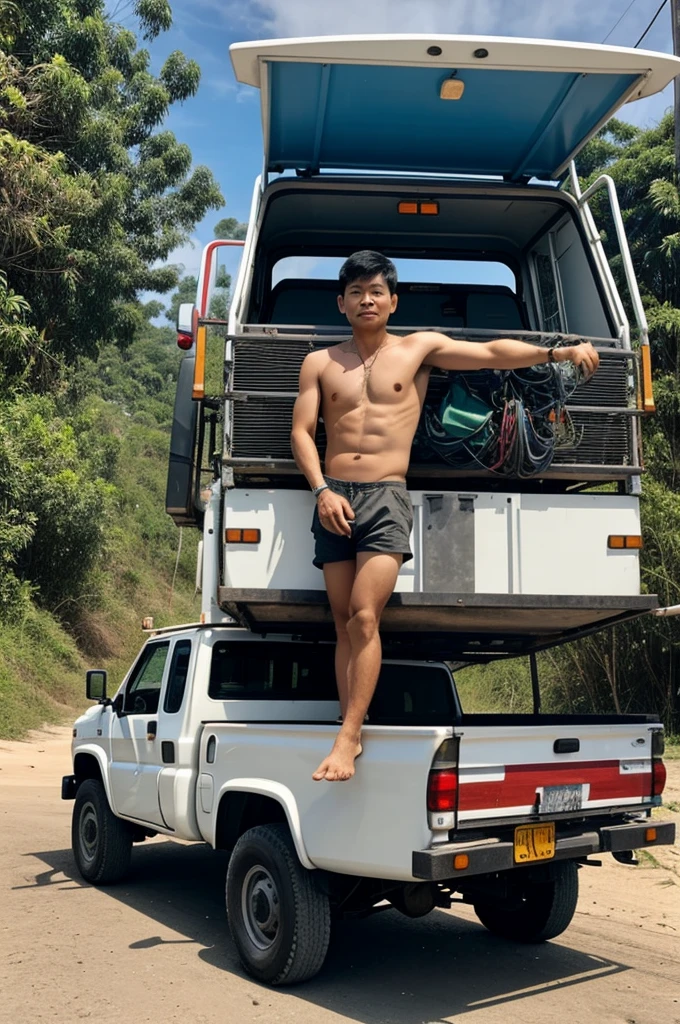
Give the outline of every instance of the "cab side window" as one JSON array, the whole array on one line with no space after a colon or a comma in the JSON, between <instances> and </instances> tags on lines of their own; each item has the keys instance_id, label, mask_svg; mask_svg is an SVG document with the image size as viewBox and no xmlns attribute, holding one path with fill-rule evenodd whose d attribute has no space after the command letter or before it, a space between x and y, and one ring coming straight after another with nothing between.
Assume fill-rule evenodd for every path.
<instances>
[{"instance_id":1,"label":"cab side window","mask_svg":"<svg viewBox=\"0 0 680 1024\"><path fill-rule=\"evenodd\" d=\"M332 645L299 645L270 642L261 643L218 641L213 644L208 696L215 700L243 699L252 700L335 700L337 696L333 661L334 650Z\"/></svg>"},{"instance_id":2,"label":"cab side window","mask_svg":"<svg viewBox=\"0 0 680 1024\"><path fill-rule=\"evenodd\" d=\"M124 714L156 714L158 709L160 694L164 671L169 649L169 642L149 645L145 650L126 688L123 710Z\"/></svg>"},{"instance_id":3,"label":"cab side window","mask_svg":"<svg viewBox=\"0 0 680 1024\"><path fill-rule=\"evenodd\" d=\"M175 645L172 657L164 701L164 712L172 714L177 713L182 706L187 679L191 650L191 640L180 640Z\"/></svg>"}]
</instances>

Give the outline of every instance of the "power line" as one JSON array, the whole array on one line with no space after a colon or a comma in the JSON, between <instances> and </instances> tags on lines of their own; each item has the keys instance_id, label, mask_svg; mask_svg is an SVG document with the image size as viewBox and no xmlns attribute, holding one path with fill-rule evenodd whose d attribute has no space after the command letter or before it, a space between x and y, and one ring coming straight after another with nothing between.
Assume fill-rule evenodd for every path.
<instances>
[{"instance_id":1,"label":"power line","mask_svg":"<svg viewBox=\"0 0 680 1024\"><path fill-rule=\"evenodd\" d=\"M604 38L601 42L601 45L605 43L625 17L637 1L638 0L631 0L631 1L616 22L612 28Z\"/></svg>"},{"instance_id":2,"label":"power line","mask_svg":"<svg viewBox=\"0 0 680 1024\"><path fill-rule=\"evenodd\" d=\"M663 0L647 27L636 43L634 48L637 48L648 33L651 29L661 12L666 5L669 0Z\"/></svg>"}]
</instances>

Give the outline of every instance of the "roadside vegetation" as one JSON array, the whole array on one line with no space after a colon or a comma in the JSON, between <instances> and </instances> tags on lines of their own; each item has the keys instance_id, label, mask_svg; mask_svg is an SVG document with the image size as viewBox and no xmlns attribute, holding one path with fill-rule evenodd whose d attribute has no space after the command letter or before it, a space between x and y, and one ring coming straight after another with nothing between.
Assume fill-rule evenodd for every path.
<instances>
[{"instance_id":1,"label":"roadside vegetation","mask_svg":"<svg viewBox=\"0 0 680 1024\"><path fill-rule=\"evenodd\" d=\"M194 576L196 538L185 534L178 559L179 532L163 512L168 439L179 356L172 329L152 326L164 307L139 300L142 292L166 293L171 306L183 269L166 263L171 251L187 239L197 222L224 202L210 169L192 166L190 149L161 127L169 107L195 94L201 74L196 63L178 51L170 55L156 77L150 71L150 55L133 32L108 19L103 0L24 0L20 3L0 2L0 309L0 736L19 736L32 726L64 717L64 708L83 703L83 668L95 664L110 668L115 682L139 645L141 616L152 613L158 623L195 619ZM170 26L172 15L166 0L136 0L133 6L141 36L149 42Z\"/></svg>"},{"instance_id":2,"label":"roadside vegetation","mask_svg":"<svg viewBox=\"0 0 680 1024\"><path fill-rule=\"evenodd\" d=\"M180 301L192 300L196 282L167 260L208 212L225 203L209 169L193 166L189 149L162 127L169 108L195 94L201 76L197 64L179 51L169 55L157 76L150 71L150 54L134 33L108 18L103 0L0 0L0 493L0 736L16 736L82 702L82 670L91 664L110 668L115 683L139 645L141 616L152 613L158 623L195 620L199 606L193 592L196 537L190 530L181 535L163 512L168 439L179 356L171 329L153 326L164 309L159 302L142 302L143 293L167 295L167 317L172 320ZM666 605L680 603L680 197L674 169L673 124L670 114L648 132L615 121L589 145L579 162L586 185L605 167L617 183L652 332L658 415L644 424L647 471L643 485L643 585ZM680 619L646 619L539 657L545 711L657 711L675 734L680 733ZM459 673L465 707L471 710L530 710L531 690L526 664L514 661ZM150 42L171 25L172 13L166 0L134 0L132 7L142 41ZM606 209L596 211L617 278L622 272ZM227 315L230 281L221 274L211 310L215 317ZM218 236L243 237L244 226L225 218L215 226ZM555 542L578 545L578 536Z\"/></svg>"}]
</instances>

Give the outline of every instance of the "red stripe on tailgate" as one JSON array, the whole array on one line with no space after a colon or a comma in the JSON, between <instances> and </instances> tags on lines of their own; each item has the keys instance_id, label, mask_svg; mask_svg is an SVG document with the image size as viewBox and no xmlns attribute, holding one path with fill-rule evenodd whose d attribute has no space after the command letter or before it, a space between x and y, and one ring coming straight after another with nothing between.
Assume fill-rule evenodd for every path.
<instances>
[{"instance_id":1,"label":"red stripe on tailgate","mask_svg":"<svg viewBox=\"0 0 680 1024\"><path fill-rule=\"evenodd\" d=\"M465 811L533 805L536 799L536 791L539 787L585 783L590 785L589 801L648 797L651 793L651 772L620 773L618 761L590 761L557 765L553 763L529 765L513 765L504 767L506 775L503 781L465 783L462 777L459 789L459 811Z\"/></svg>"}]
</instances>

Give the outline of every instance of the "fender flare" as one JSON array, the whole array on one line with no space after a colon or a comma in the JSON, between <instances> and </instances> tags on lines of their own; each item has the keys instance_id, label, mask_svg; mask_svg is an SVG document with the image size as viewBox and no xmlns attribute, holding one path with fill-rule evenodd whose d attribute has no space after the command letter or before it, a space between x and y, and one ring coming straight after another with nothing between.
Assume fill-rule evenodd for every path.
<instances>
[{"instance_id":1,"label":"fender flare","mask_svg":"<svg viewBox=\"0 0 680 1024\"><path fill-rule=\"evenodd\" d=\"M224 796L231 792L251 793L268 797L273 799L283 807L300 863L308 870L316 870L316 866L310 859L307 853L302 835L301 822L297 804L293 793L287 786L267 779L251 778L238 778L230 780L221 787L219 792L216 806L219 807ZM212 836L212 845L215 849L216 840L217 814L215 814Z\"/></svg>"},{"instance_id":2,"label":"fender flare","mask_svg":"<svg viewBox=\"0 0 680 1024\"><path fill-rule=\"evenodd\" d=\"M103 784L108 802L111 809L115 814L115 807L112 798L108 768L108 762L104 751L98 746L94 744L83 744L74 749L73 754L73 764L75 773L76 760L79 755L85 755L92 756L98 763Z\"/></svg>"}]
</instances>

